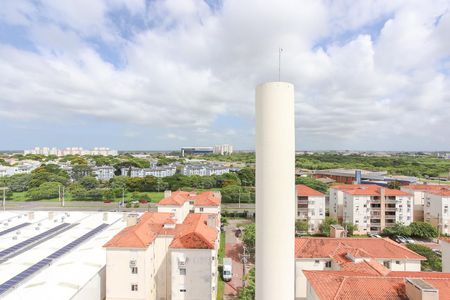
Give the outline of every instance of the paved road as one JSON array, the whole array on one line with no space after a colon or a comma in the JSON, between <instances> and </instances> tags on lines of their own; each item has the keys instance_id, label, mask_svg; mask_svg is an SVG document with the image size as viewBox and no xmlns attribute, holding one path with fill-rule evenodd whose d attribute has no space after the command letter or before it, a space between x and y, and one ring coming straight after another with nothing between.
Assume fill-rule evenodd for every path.
<instances>
[{"instance_id":1,"label":"paved road","mask_svg":"<svg viewBox=\"0 0 450 300\"><path fill-rule=\"evenodd\" d=\"M236 238L234 230L238 223L247 222L251 222L247 220L240 220L230 219L227 226L225 226L225 256L232 258L233 277L230 282L225 283L224 295L224 299L227 300L236 299L239 289L242 288L243 282L242 283L243 271L243 265L241 262L239 255L243 253L243 245L242 241L238 238Z\"/></svg>"}]
</instances>

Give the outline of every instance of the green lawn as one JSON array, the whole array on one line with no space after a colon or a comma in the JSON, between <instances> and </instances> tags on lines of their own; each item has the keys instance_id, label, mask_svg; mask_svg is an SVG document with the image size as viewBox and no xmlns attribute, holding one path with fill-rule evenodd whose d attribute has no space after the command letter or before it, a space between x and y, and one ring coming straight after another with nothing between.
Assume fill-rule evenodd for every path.
<instances>
[{"instance_id":1,"label":"green lawn","mask_svg":"<svg viewBox=\"0 0 450 300\"><path fill-rule=\"evenodd\" d=\"M222 279L222 267L223 259L225 255L225 234L223 231L220 235L220 244L218 252L218 261L219 263L217 281L217 300L221 300L223 299L224 289L224 282Z\"/></svg>"}]
</instances>

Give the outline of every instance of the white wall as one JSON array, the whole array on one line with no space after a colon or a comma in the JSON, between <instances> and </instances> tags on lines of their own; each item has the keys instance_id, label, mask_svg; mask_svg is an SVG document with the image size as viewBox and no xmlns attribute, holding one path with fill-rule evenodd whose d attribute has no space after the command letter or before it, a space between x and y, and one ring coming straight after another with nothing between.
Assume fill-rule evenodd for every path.
<instances>
[{"instance_id":1,"label":"white wall","mask_svg":"<svg viewBox=\"0 0 450 300\"><path fill-rule=\"evenodd\" d=\"M329 213L331 217L338 219L338 220L342 218L343 214L343 207L344 199L343 201L344 196L342 191L332 188L330 188L329 209Z\"/></svg>"},{"instance_id":2,"label":"white wall","mask_svg":"<svg viewBox=\"0 0 450 300\"><path fill-rule=\"evenodd\" d=\"M214 300L216 293L215 286L217 278L217 269L215 268L217 259L215 251L208 249L171 249L170 252L172 264L171 265L172 300ZM185 263L186 275L180 275L179 259L184 256ZM187 292L181 292L180 289L185 289ZM214 276L212 276L211 272L214 272Z\"/></svg>"},{"instance_id":3,"label":"white wall","mask_svg":"<svg viewBox=\"0 0 450 300\"><path fill-rule=\"evenodd\" d=\"M414 210L413 217L413 221L423 221L424 211L425 196L425 192L424 191L420 191L408 188L406 185L405 187L401 187L401 190L409 193L413 195L413 206Z\"/></svg>"},{"instance_id":4,"label":"white wall","mask_svg":"<svg viewBox=\"0 0 450 300\"><path fill-rule=\"evenodd\" d=\"M296 274L295 291L296 289L295 298L305 298L307 293L306 290L306 284L307 280L302 270L325 270L325 264L327 260L322 258L323 259L296 259L296 266L295 270ZM318 263L315 261L318 260Z\"/></svg>"},{"instance_id":5,"label":"white wall","mask_svg":"<svg viewBox=\"0 0 450 300\"><path fill-rule=\"evenodd\" d=\"M106 253L107 257L106 268L106 300L132 299L156 299L155 280L154 253L154 244L151 244L147 249L107 248ZM131 274L130 260L135 260L138 268L138 274ZM138 284L138 291L131 291L131 284Z\"/></svg>"},{"instance_id":6,"label":"white wall","mask_svg":"<svg viewBox=\"0 0 450 300\"><path fill-rule=\"evenodd\" d=\"M440 245L441 245L442 257L442 272L450 272L450 242L441 240Z\"/></svg>"},{"instance_id":7,"label":"white wall","mask_svg":"<svg viewBox=\"0 0 450 300\"><path fill-rule=\"evenodd\" d=\"M167 235L159 235L155 240L155 268L156 276L155 280L157 292L157 296L156 299L161 300L166 300L171 299L171 278L170 274L171 266L171 260L169 254L169 246L173 239L173 236Z\"/></svg>"},{"instance_id":8,"label":"white wall","mask_svg":"<svg viewBox=\"0 0 450 300\"><path fill-rule=\"evenodd\" d=\"M385 261L389 261L390 263L390 268L388 268L392 271L421 271L421 261L417 260L405 260L385 259L377 259L376 261L382 265ZM396 263L399 262L398 264Z\"/></svg>"},{"instance_id":9,"label":"white wall","mask_svg":"<svg viewBox=\"0 0 450 300\"><path fill-rule=\"evenodd\" d=\"M194 212L197 213L217 214L221 213L220 212L220 207L218 206L194 206ZM202 208L203 210L200 209Z\"/></svg>"},{"instance_id":10,"label":"white wall","mask_svg":"<svg viewBox=\"0 0 450 300\"><path fill-rule=\"evenodd\" d=\"M189 213L190 207L189 201L186 201L182 206L168 205L158 205L157 208L158 212L167 213L173 213L175 217L176 221L177 224L181 224L184 220L188 213Z\"/></svg>"},{"instance_id":11,"label":"white wall","mask_svg":"<svg viewBox=\"0 0 450 300\"><path fill-rule=\"evenodd\" d=\"M450 197L448 197L427 193L424 208L424 213L425 211L424 218L425 222L430 223L437 227L440 223L440 230L441 234L450 234Z\"/></svg>"}]
</instances>

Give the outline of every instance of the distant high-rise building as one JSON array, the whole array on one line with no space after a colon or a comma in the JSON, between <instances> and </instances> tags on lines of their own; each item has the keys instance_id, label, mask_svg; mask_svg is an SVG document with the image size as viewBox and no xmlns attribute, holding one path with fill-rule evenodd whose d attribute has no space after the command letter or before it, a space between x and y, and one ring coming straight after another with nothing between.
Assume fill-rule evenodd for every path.
<instances>
[{"instance_id":1,"label":"distant high-rise building","mask_svg":"<svg viewBox=\"0 0 450 300\"><path fill-rule=\"evenodd\" d=\"M228 144L224 144L222 145L218 145L214 146L213 153L216 154L225 155L229 155L233 153L233 146Z\"/></svg>"}]
</instances>

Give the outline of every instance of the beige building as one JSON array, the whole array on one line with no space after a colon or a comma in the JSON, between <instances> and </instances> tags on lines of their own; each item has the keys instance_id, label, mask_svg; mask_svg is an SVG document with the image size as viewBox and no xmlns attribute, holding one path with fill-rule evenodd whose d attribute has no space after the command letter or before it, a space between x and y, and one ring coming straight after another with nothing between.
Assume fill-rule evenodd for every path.
<instances>
[{"instance_id":1,"label":"beige building","mask_svg":"<svg viewBox=\"0 0 450 300\"><path fill-rule=\"evenodd\" d=\"M187 300L216 299L217 265L217 251L219 246L220 208L220 194L210 192L200 193L181 192L166 193L166 197L158 204L158 212L147 212L133 225L126 228L119 233L104 246L107 250L106 277L106 300L131 299L146 299L157 300L174 299ZM194 213L195 209L208 206L212 206L203 213Z\"/></svg>"},{"instance_id":2,"label":"beige building","mask_svg":"<svg viewBox=\"0 0 450 300\"><path fill-rule=\"evenodd\" d=\"M327 270L345 273L349 271L367 272L373 274L383 273L391 271L420 271L421 267L421 261L426 259L425 258L401 245L394 242L388 239L378 238L308 238L296 238L296 299L304 299L307 295L307 281L303 271L308 270Z\"/></svg>"},{"instance_id":3,"label":"beige building","mask_svg":"<svg viewBox=\"0 0 450 300\"><path fill-rule=\"evenodd\" d=\"M445 272L450 272L450 238L446 237L448 238L441 238L440 241L442 256L442 271Z\"/></svg>"},{"instance_id":4,"label":"beige building","mask_svg":"<svg viewBox=\"0 0 450 300\"><path fill-rule=\"evenodd\" d=\"M330 189L330 216L337 218L341 223L350 223L357 226L356 234L377 233L382 232L385 227L393 226L396 222L408 225L413 221L413 196L406 192L398 190L385 188L377 185L356 185L341 185L335 186Z\"/></svg>"},{"instance_id":5,"label":"beige building","mask_svg":"<svg viewBox=\"0 0 450 300\"><path fill-rule=\"evenodd\" d=\"M446 235L450 235L450 214L449 210L450 204L450 189L442 189L440 190L433 190L426 192L425 196L424 215L424 221L433 225L437 227L441 234Z\"/></svg>"},{"instance_id":6,"label":"beige building","mask_svg":"<svg viewBox=\"0 0 450 300\"><path fill-rule=\"evenodd\" d=\"M308 224L308 233L315 233L319 232L319 227L322 223L325 218L325 195L307 186L299 183L296 187L296 197L297 201L296 206L296 219L299 220L306 221Z\"/></svg>"},{"instance_id":7,"label":"beige building","mask_svg":"<svg viewBox=\"0 0 450 300\"><path fill-rule=\"evenodd\" d=\"M442 189L446 189L450 190L450 185L443 185L421 184L416 184L412 185L402 186L401 190L409 193L413 195L414 203L414 221L424 221L424 206L427 193L434 191L438 191Z\"/></svg>"}]
</instances>

